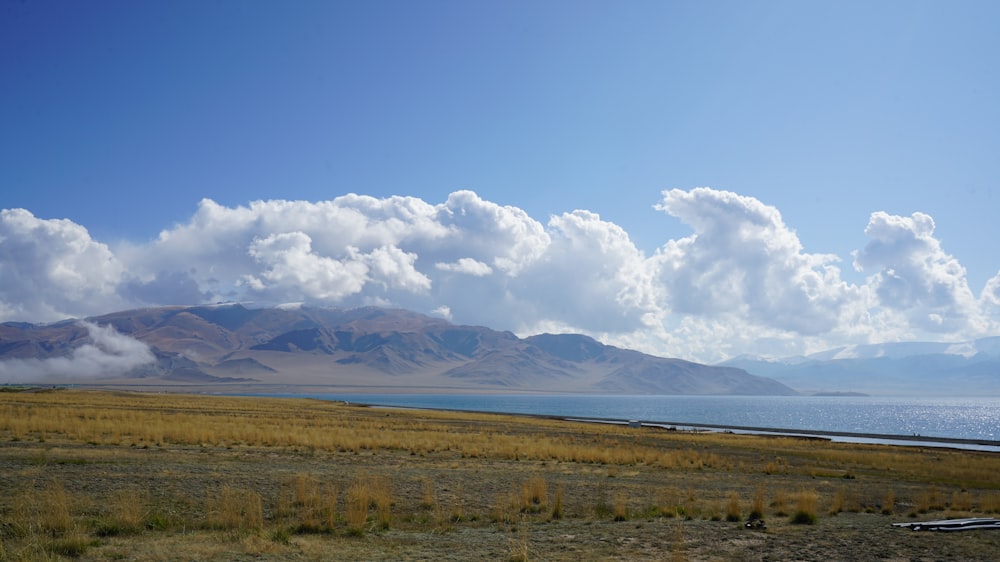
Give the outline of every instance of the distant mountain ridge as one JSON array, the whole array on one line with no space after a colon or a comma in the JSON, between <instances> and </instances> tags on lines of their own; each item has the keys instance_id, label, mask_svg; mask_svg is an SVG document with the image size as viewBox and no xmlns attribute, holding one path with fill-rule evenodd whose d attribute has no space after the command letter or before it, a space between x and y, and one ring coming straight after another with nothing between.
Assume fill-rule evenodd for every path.
<instances>
[{"instance_id":1,"label":"distant mountain ridge","mask_svg":"<svg viewBox=\"0 0 1000 562\"><path fill-rule=\"evenodd\" d=\"M404 310L379 308L337 309L300 307L252 308L234 304L210 306L164 307L122 311L88 319L92 325L112 326L118 333L148 345L155 358L125 372L87 379L118 384L295 385L334 386L370 389L414 389L445 391L510 391L690 394L790 395L796 391L780 383L733 367L704 365L677 359L660 358L603 344L579 334L543 334L525 338L483 327L456 325L442 319ZM87 326L72 320L49 325L0 323L0 366L39 366L55 358L72 358L78 349L94 342ZM68 371L60 379L71 382L77 379ZM48 373L46 380L60 380L58 373Z\"/></svg>"},{"instance_id":2,"label":"distant mountain ridge","mask_svg":"<svg viewBox=\"0 0 1000 562\"><path fill-rule=\"evenodd\" d=\"M768 377L807 392L858 392L871 394L898 395L1000 396L1000 337L988 337L970 341L950 343L938 342L901 342L845 346L803 356L774 359L740 357L724 362L719 365L738 367L756 375Z\"/></svg>"}]
</instances>

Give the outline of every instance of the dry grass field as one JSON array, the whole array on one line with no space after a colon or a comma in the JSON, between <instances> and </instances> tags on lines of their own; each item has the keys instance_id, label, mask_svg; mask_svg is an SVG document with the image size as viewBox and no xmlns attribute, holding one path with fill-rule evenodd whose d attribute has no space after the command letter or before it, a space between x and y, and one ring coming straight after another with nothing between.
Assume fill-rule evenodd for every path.
<instances>
[{"instance_id":1,"label":"dry grass field","mask_svg":"<svg viewBox=\"0 0 1000 562\"><path fill-rule=\"evenodd\" d=\"M954 450L843 444L819 440L673 431L511 416L369 408L312 400L54 390L0 393L0 560L588 560L995 560L1000 558L1000 531L914 532L892 527L890 523L951 517L1000 516L1000 454ZM766 520L766 529L750 530L743 524L753 514Z\"/></svg>"}]
</instances>

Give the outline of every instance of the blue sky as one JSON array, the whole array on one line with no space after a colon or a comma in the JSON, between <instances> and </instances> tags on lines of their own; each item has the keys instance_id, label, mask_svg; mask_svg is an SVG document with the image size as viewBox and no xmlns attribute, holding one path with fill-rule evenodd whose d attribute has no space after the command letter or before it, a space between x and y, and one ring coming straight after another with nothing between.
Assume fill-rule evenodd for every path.
<instances>
[{"instance_id":1,"label":"blue sky","mask_svg":"<svg viewBox=\"0 0 1000 562\"><path fill-rule=\"evenodd\" d=\"M45 320L103 312L96 307L187 303L199 299L292 300L339 306L372 303L404 306L523 333L573 329L644 350L707 360L744 352L787 353L882 339L962 339L994 334L997 329L1000 153L999 3L991 2L401 2L5 2L0 3L0 209L25 209L32 219L9 213L0 253L0 320ZM405 232L372 242L313 228L301 212L267 220L268 202L297 201L320 205L351 193L374 197L382 206L343 204L373 220L407 207L390 195L419 200L444 230L485 233L475 249L429 243L442 237L405 219ZM574 255L566 221L549 222L577 210L592 212L576 232L590 241L616 239L604 262ZM575 286L559 308L539 285L547 279ZM784 265L760 266L781 252L747 249L752 240L785 248ZM521 313L519 318L473 304L492 298ZM617 272L585 286L583 266ZM476 225L438 220L459 211L482 218ZM798 287L798 297L775 297L772 283ZM776 220L753 236L737 224ZM728 264L740 274L722 280L712 264ZM205 249L238 254L243 261L222 272L229 258ZM542 267L564 262L565 281ZM747 331L766 336L767 346L738 335ZM223 221L245 221L240 228L222 230ZM692 308L690 300L708 298L715 304ZM740 220L721 219L735 204ZM99 272L88 269L95 260L111 265Z\"/></svg>"}]
</instances>

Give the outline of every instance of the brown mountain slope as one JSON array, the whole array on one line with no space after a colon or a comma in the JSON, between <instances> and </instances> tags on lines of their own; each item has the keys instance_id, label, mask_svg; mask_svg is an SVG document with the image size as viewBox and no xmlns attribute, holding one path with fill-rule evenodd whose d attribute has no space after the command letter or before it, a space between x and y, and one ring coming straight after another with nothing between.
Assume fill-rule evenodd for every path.
<instances>
[{"instance_id":1,"label":"brown mountain slope","mask_svg":"<svg viewBox=\"0 0 1000 562\"><path fill-rule=\"evenodd\" d=\"M604 345L586 336L545 334L524 338L482 327L462 326L409 311L377 308L335 309L292 307L253 309L237 305L150 308L118 312L87 320L95 326L113 326L118 333L146 344L155 357L138 367L96 376L95 381L180 381L210 384L247 383L275 385L305 384L318 386L470 391L513 390L525 391L671 394L794 394L793 390L770 379L753 376L737 368L708 366L675 359L667 359ZM105 342L76 321L44 326L16 323L0 324L0 373L15 374L17 365L64 365L54 358L75 359L74 350L89 344L116 360L133 351L128 345ZM46 380L77 380L72 372L59 372L45 368Z\"/></svg>"}]
</instances>

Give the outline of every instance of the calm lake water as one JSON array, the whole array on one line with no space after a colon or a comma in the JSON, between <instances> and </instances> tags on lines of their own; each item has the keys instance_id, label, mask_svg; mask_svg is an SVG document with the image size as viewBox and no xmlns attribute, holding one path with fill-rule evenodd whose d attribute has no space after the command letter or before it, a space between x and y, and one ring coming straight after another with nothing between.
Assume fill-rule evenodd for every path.
<instances>
[{"instance_id":1,"label":"calm lake water","mask_svg":"<svg viewBox=\"0 0 1000 562\"><path fill-rule=\"evenodd\" d=\"M580 395L522 395L354 394L310 394L297 396L389 406L551 415L578 418L603 418L675 424L715 424L753 427L882 434L906 436L943 437L1000 441L1000 397L980 398L920 398L784 396L662 396ZM986 450L1000 450L995 446Z\"/></svg>"}]
</instances>

